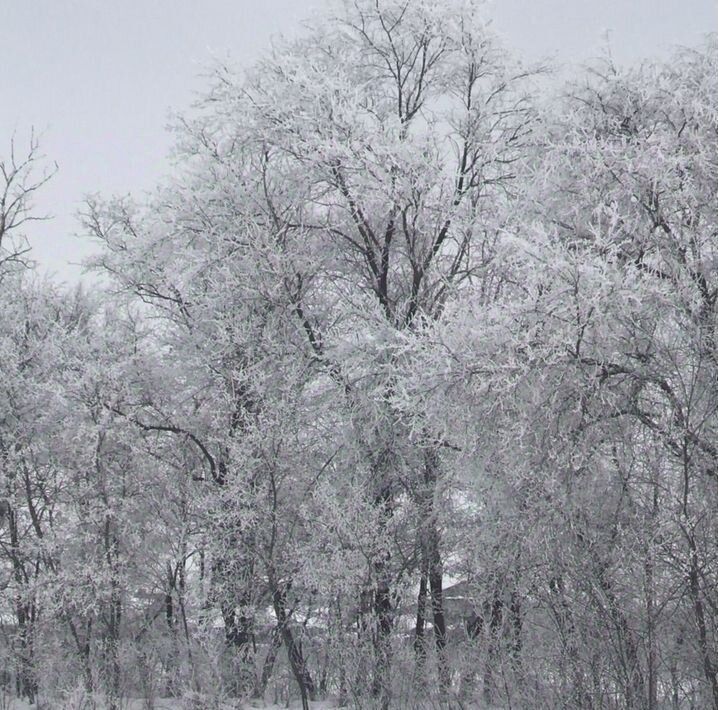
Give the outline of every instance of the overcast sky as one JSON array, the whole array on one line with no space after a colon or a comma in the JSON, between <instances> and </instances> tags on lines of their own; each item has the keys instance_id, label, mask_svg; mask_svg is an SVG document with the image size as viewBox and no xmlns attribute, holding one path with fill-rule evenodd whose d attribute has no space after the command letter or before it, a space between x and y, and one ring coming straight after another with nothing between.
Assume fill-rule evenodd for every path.
<instances>
[{"instance_id":1,"label":"overcast sky","mask_svg":"<svg viewBox=\"0 0 718 710\"><path fill-rule=\"evenodd\" d=\"M247 65L267 48L273 35L297 32L302 19L329 0L0 0L0 45L3 54L0 75L0 155L4 154L14 131L20 144L27 139L31 125L42 134L42 151L59 165L59 172L36 199L38 211L55 215L51 221L33 225L29 233L36 261L63 280L75 281L82 272L77 264L92 249L90 242L74 236L79 230L75 217L85 193L122 194L151 188L168 168L166 157L173 139L165 130L170 110L185 109L203 84L199 75L212 56L228 56ZM718 0L494 0L495 25L511 47L530 60L554 53L561 63L581 62L597 54L609 29L614 58L626 62L665 54L674 44L696 45L706 33L718 30Z\"/></svg>"}]
</instances>

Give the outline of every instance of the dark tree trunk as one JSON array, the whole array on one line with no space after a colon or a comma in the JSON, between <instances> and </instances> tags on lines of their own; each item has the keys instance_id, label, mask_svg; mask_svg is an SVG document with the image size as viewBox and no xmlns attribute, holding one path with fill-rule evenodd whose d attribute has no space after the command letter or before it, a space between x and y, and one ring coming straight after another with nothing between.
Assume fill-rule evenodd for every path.
<instances>
[{"instance_id":1,"label":"dark tree trunk","mask_svg":"<svg viewBox=\"0 0 718 710\"><path fill-rule=\"evenodd\" d=\"M560 575L549 580L549 588L556 603L551 599L551 604L555 620L562 643L562 652L563 662L569 667L565 672L565 677L573 684L569 691L573 704L578 708L591 707L590 697L586 691L584 677L578 665L578 651L576 643L576 629L572 610L568 602L563 579Z\"/></svg>"},{"instance_id":2,"label":"dark tree trunk","mask_svg":"<svg viewBox=\"0 0 718 710\"><path fill-rule=\"evenodd\" d=\"M375 648L375 632L373 626L373 605L374 597L372 588L364 588L360 593L357 618L357 637L360 645L359 657L355 667L350 672L352 679L350 686L353 695L363 695L362 691L367 689L367 678L372 678L373 668L370 668L369 651L369 641L373 652ZM374 693L374 684L372 683L370 692Z\"/></svg>"},{"instance_id":3,"label":"dark tree trunk","mask_svg":"<svg viewBox=\"0 0 718 710\"><path fill-rule=\"evenodd\" d=\"M426 556L437 659L440 695L444 696L450 688L451 682L446 646L446 623L443 598L443 565L440 544L440 534L438 526L434 499L436 492L439 470L439 456L436 448L430 448L425 452L424 461L425 506L426 524L427 528L425 536L426 542Z\"/></svg>"},{"instance_id":4,"label":"dark tree trunk","mask_svg":"<svg viewBox=\"0 0 718 710\"><path fill-rule=\"evenodd\" d=\"M704 605L701 595L700 584L700 569L696 544L692 531L688 537L690 555L689 580L689 590L693 607L693 613L698 635L698 643L701 655L704 676L710 688L713 710L718 710L718 676L711 655L709 647L707 624Z\"/></svg>"},{"instance_id":5,"label":"dark tree trunk","mask_svg":"<svg viewBox=\"0 0 718 710\"><path fill-rule=\"evenodd\" d=\"M25 604L16 610L18 622L18 644L17 655L19 663L17 675L17 690L19 697L27 699L30 704L34 703L38 690L38 683L34 668L34 655L33 624L34 610L32 605Z\"/></svg>"},{"instance_id":6,"label":"dark tree trunk","mask_svg":"<svg viewBox=\"0 0 718 710\"><path fill-rule=\"evenodd\" d=\"M315 700L316 694L316 687L306 663L300 643L295 640L289 624L289 615L286 608L287 585L280 586L272 583L272 599L278 626L286 649L291 669L299 688L302 700L303 710L309 710L309 700Z\"/></svg>"},{"instance_id":7,"label":"dark tree trunk","mask_svg":"<svg viewBox=\"0 0 718 710\"><path fill-rule=\"evenodd\" d=\"M94 691L94 683L92 674L91 657L92 619L88 620L83 639L81 638L77 626L73 620L68 616L66 619L72 636L75 642L79 658L82 660L82 674L84 687L88 695L92 695Z\"/></svg>"},{"instance_id":8,"label":"dark tree trunk","mask_svg":"<svg viewBox=\"0 0 718 710\"><path fill-rule=\"evenodd\" d=\"M242 577L237 570L239 564L230 564L227 550L242 550L239 536L233 531L223 531L226 535L226 550L222 550L211 564L211 592L209 601L218 607L223 619L225 645L235 667L230 678L226 681L231 693L235 696L242 696L253 693L256 683L256 677L254 663L254 620L246 611L252 604L252 594L247 591L253 574L253 567L249 564Z\"/></svg>"},{"instance_id":9,"label":"dark tree trunk","mask_svg":"<svg viewBox=\"0 0 718 710\"><path fill-rule=\"evenodd\" d=\"M272 631L268 650L263 663L261 675L256 687L254 694L256 698L263 698L265 692L273 671L277 654L283 642L281 630L278 625Z\"/></svg>"},{"instance_id":10,"label":"dark tree trunk","mask_svg":"<svg viewBox=\"0 0 718 710\"><path fill-rule=\"evenodd\" d=\"M167 672L167 677L165 689L167 697L174 697L176 693L176 682L175 673L178 666L179 655L177 633L177 619L173 595L176 584L177 575L173 571L171 562L168 561L164 602L165 618L167 625L171 642L171 649L169 653L166 666Z\"/></svg>"},{"instance_id":11,"label":"dark tree trunk","mask_svg":"<svg viewBox=\"0 0 718 710\"><path fill-rule=\"evenodd\" d=\"M106 642L107 661L109 676L109 710L117 710L119 706L121 679L120 652L119 646L120 640L120 629L122 613L122 603L117 582L113 580L110 605L108 612L108 630Z\"/></svg>"},{"instance_id":12,"label":"dark tree trunk","mask_svg":"<svg viewBox=\"0 0 718 710\"><path fill-rule=\"evenodd\" d=\"M254 652L255 642L253 630L253 620L245 614L238 613L233 602L226 600L220 604L224 625L225 644L234 652L236 660L239 664L239 672L232 680L233 694L241 696L253 691L256 681L254 669ZM250 602L247 598L239 600L240 604Z\"/></svg>"},{"instance_id":13,"label":"dark tree trunk","mask_svg":"<svg viewBox=\"0 0 718 710\"><path fill-rule=\"evenodd\" d=\"M388 553L380 554L374 559L373 570L376 585L371 593L371 608L373 620L374 672L372 686L372 695L379 700L380 707L384 710L389 707L391 696L391 642L392 618L391 591L389 577L389 565L390 557ZM374 500L376 507L380 509L384 521L388 520L392 514L390 503L391 499L391 492L388 485L384 485ZM382 529L386 528L382 521Z\"/></svg>"},{"instance_id":14,"label":"dark tree trunk","mask_svg":"<svg viewBox=\"0 0 718 710\"><path fill-rule=\"evenodd\" d=\"M165 606L165 616L168 628L170 632L174 632L176 627L176 620L174 611L173 592L175 585L175 576L173 573L171 562L167 562L167 585L165 589L164 608Z\"/></svg>"},{"instance_id":15,"label":"dark tree trunk","mask_svg":"<svg viewBox=\"0 0 718 710\"><path fill-rule=\"evenodd\" d=\"M519 677L518 680L521 681L522 671L522 661L521 656L523 644L523 622L521 596L518 588L514 587L511 594L509 611L510 611L511 626L513 638L512 639L512 659L514 670Z\"/></svg>"},{"instance_id":16,"label":"dark tree trunk","mask_svg":"<svg viewBox=\"0 0 718 710\"><path fill-rule=\"evenodd\" d=\"M646 631L648 648L647 657L647 669L648 697L647 710L657 710L658 706L658 658L656 638L655 601L654 566L654 552L648 544L644 550L645 560L646 618ZM652 533L656 534L656 520L658 512L658 485L654 479L653 490L653 507L652 516L653 520Z\"/></svg>"},{"instance_id":17,"label":"dark tree trunk","mask_svg":"<svg viewBox=\"0 0 718 710\"><path fill-rule=\"evenodd\" d=\"M484 699L487 704L492 704L495 695L494 665L498 652L499 639L503 616L504 603L501 595L501 591L498 587L494 593L488 614L489 618L489 632L487 656L484 677Z\"/></svg>"},{"instance_id":18,"label":"dark tree trunk","mask_svg":"<svg viewBox=\"0 0 718 710\"><path fill-rule=\"evenodd\" d=\"M438 539L438 531L433 526L429 544L429 585L431 596L434 633L436 646L440 694L444 696L448 691L451 683L446 648L446 624L443 600L443 572Z\"/></svg>"},{"instance_id":19,"label":"dark tree trunk","mask_svg":"<svg viewBox=\"0 0 718 710\"><path fill-rule=\"evenodd\" d=\"M227 644L238 651L240 657L244 662L250 658L254 643L254 635L252 630L251 619L247 616L237 612L234 606L231 602L223 602L221 606L221 610L225 627L225 639Z\"/></svg>"},{"instance_id":20,"label":"dark tree trunk","mask_svg":"<svg viewBox=\"0 0 718 710\"><path fill-rule=\"evenodd\" d=\"M470 662L464 666L460 682L459 694L463 701L468 701L473 696L476 673L476 667L474 663ZM484 620L483 615L475 611L463 619L468 640L474 643L478 641L483 628Z\"/></svg>"},{"instance_id":21,"label":"dark tree trunk","mask_svg":"<svg viewBox=\"0 0 718 710\"><path fill-rule=\"evenodd\" d=\"M23 598L22 590L27 588L28 577L24 563L21 557L16 512L8 505L6 512L10 535L10 550L13 572L13 576L16 587L15 612L18 629L16 655L18 663L16 682L17 693L22 698L26 698L32 705L37 694L38 684L34 669L33 623L35 615L34 604Z\"/></svg>"},{"instance_id":22,"label":"dark tree trunk","mask_svg":"<svg viewBox=\"0 0 718 710\"><path fill-rule=\"evenodd\" d=\"M108 690L109 710L117 710L119 703L121 679L120 652L119 646L122 616L122 605L121 590L119 581L120 573L117 563L117 559L119 548L119 541L109 516L105 519L103 535L106 562L110 571L110 597L106 620L105 659L108 678Z\"/></svg>"},{"instance_id":23,"label":"dark tree trunk","mask_svg":"<svg viewBox=\"0 0 718 710\"><path fill-rule=\"evenodd\" d=\"M417 600L417 613L415 625L414 642L415 664L415 682L418 687L423 687L425 679L426 653L425 627L426 623L426 612L428 589L428 576L425 564L422 562L419 590Z\"/></svg>"},{"instance_id":24,"label":"dark tree trunk","mask_svg":"<svg viewBox=\"0 0 718 710\"><path fill-rule=\"evenodd\" d=\"M597 572L598 585L607 601L607 605L611 620L616 629L623 653L622 663L625 676L625 702L627 708L640 708L644 703L646 695L645 684L640 661L638 643L634 630L630 626L614 590L613 584L608 572L608 564L594 556Z\"/></svg>"},{"instance_id":25,"label":"dark tree trunk","mask_svg":"<svg viewBox=\"0 0 718 710\"><path fill-rule=\"evenodd\" d=\"M380 581L374 593L373 608L374 617L377 625L375 647L376 657L375 661L376 665L373 684L373 695L381 700L381 708L389 708L391 694L390 649L391 632L392 628L390 587L387 581Z\"/></svg>"}]
</instances>

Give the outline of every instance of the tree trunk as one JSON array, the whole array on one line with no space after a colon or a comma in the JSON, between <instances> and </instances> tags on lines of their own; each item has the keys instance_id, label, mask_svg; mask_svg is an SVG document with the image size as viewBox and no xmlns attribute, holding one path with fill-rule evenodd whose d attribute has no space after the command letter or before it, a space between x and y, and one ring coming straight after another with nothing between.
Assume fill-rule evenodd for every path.
<instances>
[{"instance_id":1,"label":"tree trunk","mask_svg":"<svg viewBox=\"0 0 718 710\"><path fill-rule=\"evenodd\" d=\"M19 697L27 699L30 704L34 703L38 690L38 683L34 668L34 655L33 624L34 611L32 605L22 604L16 611L18 623L18 642L17 657L19 661L17 675L17 690Z\"/></svg>"},{"instance_id":2,"label":"tree trunk","mask_svg":"<svg viewBox=\"0 0 718 710\"><path fill-rule=\"evenodd\" d=\"M109 681L109 710L118 710L121 687L121 669L119 652L120 634L120 628L122 613L122 603L117 582L113 579L110 603L107 642Z\"/></svg>"},{"instance_id":3,"label":"tree trunk","mask_svg":"<svg viewBox=\"0 0 718 710\"><path fill-rule=\"evenodd\" d=\"M92 618L88 619L84 637L82 640L76 625L70 617L66 615L66 620L77 649L78 655L82 661L82 669L83 683L85 690L88 695L92 695L94 691L94 683L92 674L91 657Z\"/></svg>"},{"instance_id":4,"label":"tree trunk","mask_svg":"<svg viewBox=\"0 0 718 710\"><path fill-rule=\"evenodd\" d=\"M316 688L306 664L301 646L294 638L292 631L289 625L289 615L286 608L286 596L288 585L279 586L270 582L272 589L272 599L278 626L286 649L291 669L300 690L303 710L309 710L309 700L315 700L316 694Z\"/></svg>"},{"instance_id":5,"label":"tree trunk","mask_svg":"<svg viewBox=\"0 0 718 710\"><path fill-rule=\"evenodd\" d=\"M563 668L561 670L572 685L568 692L576 708L591 707L590 696L585 687L584 675L578 665L579 657L579 650L576 643L577 631L572 610L567 599L564 582L562 576L556 576L549 580L549 589L556 600L556 605L551 604L562 645Z\"/></svg>"},{"instance_id":6,"label":"tree trunk","mask_svg":"<svg viewBox=\"0 0 718 710\"><path fill-rule=\"evenodd\" d=\"M522 612L521 595L518 588L514 587L511 593L509 609L511 622L512 638L511 658L514 672L516 675L516 680L519 685L523 685L523 667L522 660L523 636L523 619Z\"/></svg>"},{"instance_id":7,"label":"tree trunk","mask_svg":"<svg viewBox=\"0 0 718 710\"><path fill-rule=\"evenodd\" d=\"M233 661L239 664L239 673L232 672L231 678L226 681L231 693L236 697L253 692L256 682L254 663L254 619L244 611L251 605L252 600L246 579L240 578L236 570L237 566L228 562L225 550L211 562L210 601L219 609L223 620L225 645ZM228 549L233 550L242 549L238 537L231 530L228 536Z\"/></svg>"},{"instance_id":8,"label":"tree trunk","mask_svg":"<svg viewBox=\"0 0 718 710\"><path fill-rule=\"evenodd\" d=\"M657 653L655 607L654 555L653 547L650 541L646 546L645 555L646 610L647 622L647 634L648 650L647 657L648 695L648 710L658 710ZM658 513L659 491L657 482L654 478L653 487L653 497L651 533L655 532Z\"/></svg>"},{"instance_id":9,"label":"tree trunk","mask_svg":"<svg viewBox=\"0 0 718 710\"><path fill-rule=\"evenodd\" d=\"M255 698L263 698L265 692L273 671L277 654L282 644L282 635L280 627L276 626L272 631L268 650L263 663L261 675L254 692Z\"/></svg>"},{"instance_id":10,"label":"tree trunk","mask_svg":"<svg viewBox=\"0 0 718 710\"><path fill-rule=\"evenodd\" d=\"M700 570L696 543L692 531L688 536L690 555L689 582L689 591L693 607L694 618L698 633L698 641L702 662L704 675L710 687L713 710L718 710L718 678L709 647L707 624L705 616L705 611L700 589Z\"/></svg>"},{"instance_id":11,"label":"tree trunk","mask_svg":"<svg viewBox=\"0 0 718 710\"><path fill-rule=\"evenodd\" d=\"M450 688L451 682L446 647L446 624L443 600L443 575L442 562L439 547L439 534L434 521L432 519L429 543L429 587L431 596L433 623L437 657L440 696L444 697Z\"/></svg>"},{"instance_id":12,"label":"tree trunk","mask_svg":"<svg viewBox=\"0 0 718 710\"><path fill-rule=\"evenodd\" d=\"M121 680L120 651L119 647L122 615L122 602L119 578L120 573L117 562L119 543L109 515L105 519L103 534L106 561L110 572L110 596L107 619L105 646L107 672L109 676L108 689L109 710L117 710L119 706Z\"/></svg>"},{"instance_id":13,"label":"tree trunk","mask_svg":"<svg viewBox=\"0 0 718 710\"><path fill-rule=\"evenodd\" d=\"M443 565L440 546L440 533L438 527L434 500L439 471L439 458L437 449L433 447L425 451L424 460L424 470L426 525L426 558L427 562L435 642L436 647L439 684L439 691L442 698L449 691L451 683L450 671L446 649L446 623L443 599Z\"/></svg>"},{"instance_id":14,"label":"tree trunk","mask_svg":"<svg viewBox=\"0 0 718 710\"><path fill-rule=\"evenodd\" d=\"M390 650L390 644L392 623L391 618L391 610L390 587L387 581L380 580L374 593L373 606L373 614L376 621L375 648L375 671L372 690L374 697L380 698L381 708L385 710L389 708L391 695Z\"/></svg>"},{"instance_id":15,"label":"tree trunk","mask_svg":"<svg viewBox=\"0 0 718 710\"><path fill-rule=\"evenodd\" d=\"M372 687L372 695L379 700L380 707L384 710L389 707L391 695L391 642L392 616L391 597L388 565L390 557L388 552L379 552L373 562L373 576L376 581L371 596L371 607L373 620L374 672ZM389 486L384 484L374 500L375 505L382 513L381 529L385 529L384 521L389 519L392 514L390 505L391 493Z\"/></svg>"},{"instance_id":16,"label":"tree trunk","mask_svg":"<svg viewBox=\"0 0 718 710\"><path fill-rule=\"evenodd\" d=\"M18 695L33 704L37 693L38 685L34 669L34 652L32 623L35 615L34 610L34 604L23 598L23 589L27 589L27 583L28 579L24 563L21 557L17 519L15 510L9 506L6 511L10 535L10 553L13 571L13 578L16 586L15 595L15 612L18 629L16 655L18 663L16 682Z\"/></svg>"},{"instance_id":17,"label":"tree trunk","mask_svg":"<svg viewBox=\"0 0 718 710\"><path fill-rule=\"evenodd\" d=\"M422 562L419 590L417 600L417 613L415 625L414 642L415 664L415 683L418 688L423 688L425 679L426 653L425 627L426 619L426 606L428 590L428 576L425 563L422 559Z\"/></svg>"},{"instance_id":18,"label":"tree trunk","mask_svg":"<svg viewBox=\"0 0 718 710\"><path fill-rule=\"evenodd\" d=\"M495 591L487 613L489 619L487 656L484 675L484 686L483 691L485 703L489 706L493 701L495 696L494 665L498 652L499 639L503 616L503 612L504 604L501 595L501 590L497 587Z\"/></svg>"},{"instance_id":19,"label":"tree trunk","mask_svg":"<svg viewBox=\"0 0 718 710\"><path fill-rule=\"evenodd\" d=\"M256 683L254 671L254 645L255 645L252 619L245 614L237 612L234 601L225 600L221 604L221 609L224 625L225 644L236 654L236 659L240 666L238 676L232 679L233 694L240 696L252 691ZM239 600L240 605L249 601L246 597Z\"/></svg>"}]
</instances>

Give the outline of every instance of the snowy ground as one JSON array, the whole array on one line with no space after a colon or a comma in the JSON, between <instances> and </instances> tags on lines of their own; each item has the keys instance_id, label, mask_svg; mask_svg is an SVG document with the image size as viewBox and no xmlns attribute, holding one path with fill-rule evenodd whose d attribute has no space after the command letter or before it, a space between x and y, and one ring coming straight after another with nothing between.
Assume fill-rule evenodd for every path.
<instances>
[{"instance_id":1,"label":"snowy ground","mask_svg":"<svg viewBox=\"0 0 718 710\"><path fill-rule=\"evenodd\" d=\"M26 702L21 700L5 698L0 698L0 710L105 710L103 705L92 706L88 704L72 704L61 708L55 704L30 705ZM129 700L121 703L121 710L179 710L191 707L185 701L175 698L156 699L152 705L148 705L142 700ZM301 708L301 701L296 701L289 704L260 704L253 702L245 704L241 710L288 710L296 710ZM310 703L311 710L338 710L338 705L331 701L318 701ZM239 710L236 705L225 705L217 708L208 706L202 710Z\"/></svg>"}]
</instances>

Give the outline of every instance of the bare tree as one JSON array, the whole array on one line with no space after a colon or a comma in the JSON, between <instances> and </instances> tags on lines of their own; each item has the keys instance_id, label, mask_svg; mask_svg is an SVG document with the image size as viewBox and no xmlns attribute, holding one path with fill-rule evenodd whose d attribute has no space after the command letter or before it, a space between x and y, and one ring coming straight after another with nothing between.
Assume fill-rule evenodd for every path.
<instances>
[{"instance_id":1,"label":"bare tree","mask_svg":"<svg viewBox=\"0 0 718 710\"><path fill-rule=\"evenodd\" d=\"M35 193L53 177L57 170L57 165L47 166L44 155L40 152L39 139L32 130L26 151L18 151L14 135L10 141L9 153L6 158L0 158L0 273L14 266L29 267L28 255L31 247L21 229L27 223L46 220L48 216L34 214L33 209L33 200Z\"/></svg>"}]
</instances>

